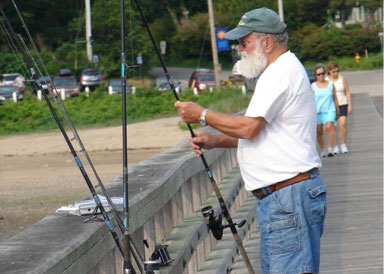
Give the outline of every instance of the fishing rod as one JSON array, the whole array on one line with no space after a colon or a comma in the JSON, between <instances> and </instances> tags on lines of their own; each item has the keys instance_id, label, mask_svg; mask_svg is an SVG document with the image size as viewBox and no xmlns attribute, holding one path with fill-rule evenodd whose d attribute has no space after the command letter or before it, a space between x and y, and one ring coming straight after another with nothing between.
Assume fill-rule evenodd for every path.
<instances>
[{"instance_id":1,"label":"fishing rod","mask_svg":"<svg viewBox=\"0 0 384 274\"><path fill-rule=\"evenodd\" d=\"M123 222L114 203L113 202L105 188L97 172L83 143L82 142L80 137L62 101L59 96L53 96L54 101L56 102L60 110L62 115L73 134L75 139L78 143L81 151L84 155L91 168L100 187L108 203L111 207L111 211L113 214L121 231L122 235L124 232L124 227ZM139 268L140 272L142 272L142 267L139 261L140 260L142 264L144 260L143 256L131 238L126 241L133 245L135 252L132 253L137 264ZM44 63L42 60L40 55L38 54L39 59L46 74L48 75L48 73ZM37 48L32 38L29 33L28 34L36 52L38 53ZM54 91L58 94L56 88L52 82ZM129 249L133 251L131 246L129 244Z\"/></svg>"},{"instance_id":2,"label":"fishing rod","mask_svg":"<svg viewBox=\"0 0 384 274\"><path fill-rule=\"evenodd\" d=\"M123 181L124 221L124 230L123 234L124 240L123 242L124 246L123 255L124 259L123 268L124 274L131 274L130 263L131 257L131 253L129 249L130 236L129 221L129 204L128 181L127 154L127 132L126 109L126 82L125 65L126 61L125 50L125 7L124 0L120 0L121 8L120 7L121 14L121 74L122 96L122 132L123 154Z\"/></svg>"},{"instance_id":3,"label":"fishing rod","mask_svg":"<svg viewBox=\"0 0 384 274\"><path fill-rule=\"evenodd\" d=\"M57 96L53 96L54 101L58 103L59 106L62 105L62 111L65 115L67 122L71 129L74 134L75 138L79 143L82 151L86 157L92 168L106 198L112 209L111 209L116 219L120 229L123 234L123 229L122 222L120 216L117 212L116 208L105 189L88 155L74 126L67 113L61 100ZM89 186L92 194L95 199L97 205L96 208L96 211L98 207L102 213L105 220L109 228L112 229L112 234L114 234L113 228L112 224L107 215L101 203L97 202L99 201L98 196L95 196L95 191L92 185L89 180L90 185ZM27 32L28 35L34 46L37 53L39 53L36 46L33 41L27 28L15 3L13 2L14 5L22 22L23 26ZM30 58L36 66L37 70L41 72L38 67L31 54L29 59L23 50L19 51L25 54L23 54L26 61L30 63L31 68L34 68L30 61ZM1 8L2 15L5 18L10 29L14 33L14 37L17 37L5 14ZM131 242L135 248L134 252L135 251L140 258L140 259L143 264L143 257L140 253L138 249L135 245L131 239ZM141 273L142 273L142 268L140 263L135 254L132 252L136 263ZM46 71L44 63L41 59L41 55L38 55L43 66ZM47 100L47 94L49 90L44 91L45 98ZM80 159L75 157L75 161L79 164ZM117 243L120 251L122 251L118 241ZM38 88L43 89L42 86L38 87ZM20 38L22 42L24 42L21 37ZM37 86L39 84L33 83ZM27 49L26 45L23 46ZM51 111L54 108L50 108ZM62 126L60 129L64 129ZM86 180L87 184L88 184L87 178ZM116 241L115 235L113 235L115 239ZM130 250L131 248L130 244L129 246ZM14 39L17 41L19 39ZM66 134L65 129L64 132Z\"/></svg>"},{"instance_id":4,"label":"fishing rod","mask_svg":"<svg viewBox=\"0 0 384 274\"><path fill-rule=\"evenodd\" d=\"M87 174L82 163L75 150L69 138L59 117L48 96L49 90L43 88L41 84L37 80L37 75L34 68L38 65L30 54L29 55L24 51L20 51L23 55L24 59L28 65L30 69L31 76L33 88L43 90L42 95L46 102L54 119L58 126L73 156L75 161L87 184L87 185L91 192L94 199L105 219L107 224L111 231L118 248L122 253L122 249L117 235L115 231L113 230L114 226L107 214ZM11 26L7 17L3 17L6 19L8 26L13 34L15 35L13 28ZM16 9L17 7L14 1L12 1ZM2 15L5 16L5 15L2 9L1 10ZM25 27L24 21L22 26Z\"/></svg>"},{"instance_id":5,"label":"fishing rod","mask_svg":"<svg viewBox=\"0 0 384 274\"><path fill-rule=\"evenodd\" d=\"M202 160L206 172L218 199L222 212L228 223L228 225L232 233L238 247L246 265L249 273L254 274L254 271L251 264L245 249L239 236L237 232L236 226L237 224L233 223L232 219L230 215L224 200L222 196L208 164L202 151L200 157ZM180 101L179 97L175 89L175 87L167 69L164 61L161 55L152 33L149 27L149 25L143 13L139 0L135 0L135 2L146 29L149 35L164 72L170 86L177 101ZM190 124L186 123L192 137L195 137L195 134Z\"/></svg>"},{"instance_id":6,"label":"fishing rod","mask_svg":"<svg viewBox=\"0 0 384 274\"><path fill-rule=\"evenodd\" d=\"M124 227L123 222L113 202L107 192L89 156L73 123L62 101L59 97L54 97L55 100L62 109L61 111L64 117L80 147L81 150L85 156L94 174L103 193L106 198L108 203L111 207L112 212L123 235L124 232ZM131 238L126 242L133 244L135 251L139 257L143 264L144 259L143 255L142 255L137 247ZM38 53L37 47L32 38L27 28L26 29L27 33L34 48L37 53ZM40 54L38 56L45 72L48 76L48 73L44 63L42 60ZM133 254L134 258L141 272L143 271L134 252ZM26 26L20 13L16 7L18 13L21 21L22 21L24 26ZM127 160L125 160L124 166L127 167ZM132 248L129 244L129 249L132 250ZM124 151L128 150L125 147ZM127 117L124 114L123 117ZM128 174L126 171L126 177ZM124 80L124 85L126 82ZM124 96L123 100L126 98ZM127 157L124 158L127 159Z\"/></svg>"}]
</instances>

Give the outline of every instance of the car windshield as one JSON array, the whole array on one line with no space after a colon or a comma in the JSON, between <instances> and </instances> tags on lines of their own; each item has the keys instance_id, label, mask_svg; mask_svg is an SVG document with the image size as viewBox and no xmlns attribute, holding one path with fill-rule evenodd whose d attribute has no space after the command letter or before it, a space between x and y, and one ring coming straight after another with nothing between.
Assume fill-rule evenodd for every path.
<instances>
[{"instance_id":1,"label":"car windshield","mask_svg":"<svg viewBox=\"0 0 384 274\"><path fill-rule=\"evenodd\" d=\"M110 86L117 87L121 87L121 80L119 79L112 79L114 80L110 80L109 85ZM126 83L126 86L128 86L128 80Z\"/></svg>"},{"instance_id":2,"label":"car windshield","mask_svg":"<svg viewBox=\"0 0 384 274\"><path fill-rule=\"evenodd\" d=\"M19 75L15 74L17 75L3 75L3 81L14 81L17 77Z\"/></svg>"},{"instance_id":3,"label":"car windshield","mask_svg":"<svg viewBox=\"0 0 384 274\"><path fill-rule=\"evenodd\" d=\"M208 74L203 74L198 76L199 81L214 81L214 75Z\"/></svg>"},{"instance_id":4,"label":"car windshield","mask_svg":"<svg viewBox=\"0 0 384 274\"><path fill-rule=\"evenodd\" d=\"M49 76L41 76L43 77L39 77L38 80L38 81L44 83L52 81L51 80Z\"/></svg>"},{"instance_id":5,"label":"car windshield","mask_svg":"<svg viewBox=\"0 0 384 274\"><path fill-rule=\"evenodd\" d=\"M0 95L8 94L10 93L17 92L18 90L16 86L0 86Z\"/></svg>"},{"instance_id":6,"label":"car windshield","mask_svg":"<svg viewBox=\"0 0 384 274\"><path fill-rule=\"evenodd\" d=\"M110 86L117 87L121 86L121 80L117 79L113 80L110 80L109 85Z\"/></svg>"},{"instance_id":7,"label":"car windshield","mask_svg":"<svg viewBox=\"0 0 384 274\"><path fill-rule=\"evenodd\" d=\"M88 76L100 76L101 74L101 72L97 70L86 70L88 71L84 71L83 74L83 75Z\"/></svg>"},{"instance_id":8,"label":"car windshield","mask_svg":"<svg viewBox=\"0 0 384 274\"><path fill-rule=\"evenodd\" d=\"M170 86L168 82L167 78L163 77L161 78L157 78L156 81L156 87L167 88L171 87ZM173 84L173 85L177 87L178 86L178 82L175 80L177 79L171 78L171 80Z\"/></svg>"},{"instance_id":9,"label":"car windshield","mask_svg":"<svg viewBox=\"0 0 384 274\"><path fill-rule=\"evenodd\" d=\"M54 81L55 86L72 86L76 85L76 79L74 78L55 78Z\"/></svg>"}]
</instances>

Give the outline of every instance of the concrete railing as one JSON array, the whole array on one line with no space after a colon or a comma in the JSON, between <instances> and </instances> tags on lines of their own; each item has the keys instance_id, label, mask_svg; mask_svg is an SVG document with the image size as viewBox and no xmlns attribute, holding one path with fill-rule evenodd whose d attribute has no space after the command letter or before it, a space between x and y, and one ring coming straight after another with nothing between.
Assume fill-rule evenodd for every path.
<instances>
[{"instance_id":1,"label":"concrete railing","mask_svg":"<svg viewBox=\"0 0 384 274\"><path fill-rule=\"evenodd\" d=\"M161 268L161 273L196 273L208 266L206 261L218 245L209 232L200 213L200 209L207 204L213 205L218 213L220 209L208 178L205 172L201 160L192 153L186 140L167 151L143 161L132 167L129 171L130 230L132 238L146 258L150 256L156 243L169 245L168 250L173 261L170 265ZM105 224L101 222L83 222L88 216L78 216L54 214L46 217L23 231L0 243L0 273L61 273L65 274L104 273L122 273L122 259ZM244 189L237 165L235 149L216 149L204 153L232 216L235 220L239 217L248 221L246 226L239 230L239 235L244 238L253 226L255 217L254 203L247 202L248 196ZM122 196L122 177L120 176L105 186L112 198ZM231 245L225 247L227 256L224 262L219 264L228 269L236 254L237 250L232 237ZM150 249L144 249L143 241L145 238L149 244ZM225 231L224 238L230 233Z\"/></svg>"}]
</instances>

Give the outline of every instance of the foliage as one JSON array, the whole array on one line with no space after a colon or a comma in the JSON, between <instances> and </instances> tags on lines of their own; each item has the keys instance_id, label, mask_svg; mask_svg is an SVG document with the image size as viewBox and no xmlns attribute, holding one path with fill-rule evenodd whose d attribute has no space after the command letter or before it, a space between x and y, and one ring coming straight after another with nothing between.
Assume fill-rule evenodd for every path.
<instances>
[{"instance_id":1,"label":"foliage","mask_svg":"<svg viewBox=\"0 0 384 274\"><path fill-rule=\"evenodd\" d=\"M378 35L381 29L375 28L370 29L362 28L340 29L333 27L320 27L313 24L309 24L293 33L290 38L289 45L292 50L302 61L311 60L326 60L332 56L353 56L358 51L360 55L364 54L364 48L367 47L370 52L379 52L381 47Z\"/></svg>"},{"instance_id":2,"label":"foliage","mask_svg":"<svg viewBox=\"0 0 384 274\"><path fill-rule=\"evenodd\" d=\"M354 56L344 57L339 58L331 56L326 59L320 60L315 61L305 62L305 66L310 68L315 66L318 63L322 63L326 65L329 61L336 61L342 71L351 70L366 70L382 68L383 66L383 53L369 53L367 58L363 55L362 55L359 63L356 62Z\"/></svg>"},{"instance_id":3,"label":"foliage","mask_svg":"<svg viewBox=\"0 0 384 274\"><path fill-rule=\"evenodd\" d=\"M350 0L291 0L284 2L284 19L291 37L291 48L304 60L324 58L326 56L350 56L351 52L360 51L365 44L369 46L370 51L379 51L377 33L369 28L358 30L347 26L345 30L339 31L332 28L326 28L329 17L337 11L347 10L357 2ZM28 1L19 1L18 5L28 28L40 51L49 73L54 75L61 68L70 68L78 74L81 69L95 65L87 61L85 43L84 0L65 1L49 0L30 0ZM212 60L206 1L184 0L142 0L142 9L153 33L157 46L161 40L167 41L167 52L164 56L168 64L179 65L188 64L195 67ZM107 78L120 76L121 59L120 16L120 1L110 0L92 0L92 21L93 54L99 57L98 66ZM159 62L134 1L126 3L125 17L126 21L126 65L135 65L137 55L141 53L144 61L142 69L145 74L152 66L159 66ZM242 14L252 9L264 6L277 11L277 1L260 0L244 1L221 0L214 1L215 25L232 28L237 25ZM23 72L25 69L10 50L4 35L0 30L0 73L18 71ZM26 36L13 5L8 2L4 10L16 32ZM382 6L381 0L361 0L358 4L365 6L371 19L373 11ZM231 52L219 52L219 61L224 65L232 63ZM126 75L134 77L138 75L138 69L129 69Z\"/></svg>"},{"instance_id":4,"label":"foliage","mask_svg":"<svg viewBox=\"0 0 384 274\"><path fill-rule=\"evenodd\" d=\"M117 125L121 123L121 96L117 95L108 95L99 88L86 97L85 93L81 93L79 97L64 100L64 104L72 120L76 126ZM8 101L0 107L0 135L19 133L33 132L58 128L52 119L49 109L44 101L38 101L35 96L27 95L22 102L15 103ZM171 116L177 114L174 104L175 100L171 91L167 92L162 92L155 89L150 89L138 88L135 95L127 94L127 122L131 123L148 119ZM197 98L190 89L179 96L182 101L193 101L208 107L221 105L217 110L222 111L223 109L222 105L228 105L225 110L231 112L235 112L245 107L248 100L247 97L241 99L241 91L236 89L228 89L224 88L219 92L201 92Z\"/></svg>"}]
</instances>

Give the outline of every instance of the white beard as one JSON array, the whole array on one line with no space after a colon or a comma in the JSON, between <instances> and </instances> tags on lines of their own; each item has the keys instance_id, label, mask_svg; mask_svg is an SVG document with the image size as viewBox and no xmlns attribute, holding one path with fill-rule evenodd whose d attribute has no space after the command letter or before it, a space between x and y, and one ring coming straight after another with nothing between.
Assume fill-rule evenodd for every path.
<instances>
[{"instance_id":1,"label":"white beard","mask_svg":"<svg viewBox=\"0 0 384 274\"><path fill-rule=\"evenodd\" d=\"M241 55L240 70L242 75L247 78L255 78L259 76L264 70L266 68L267 62L267 57L264 55L260 46L261 42L255 51L249 54L243 51L242 50Z\"/></svg>"}]
</instances>

